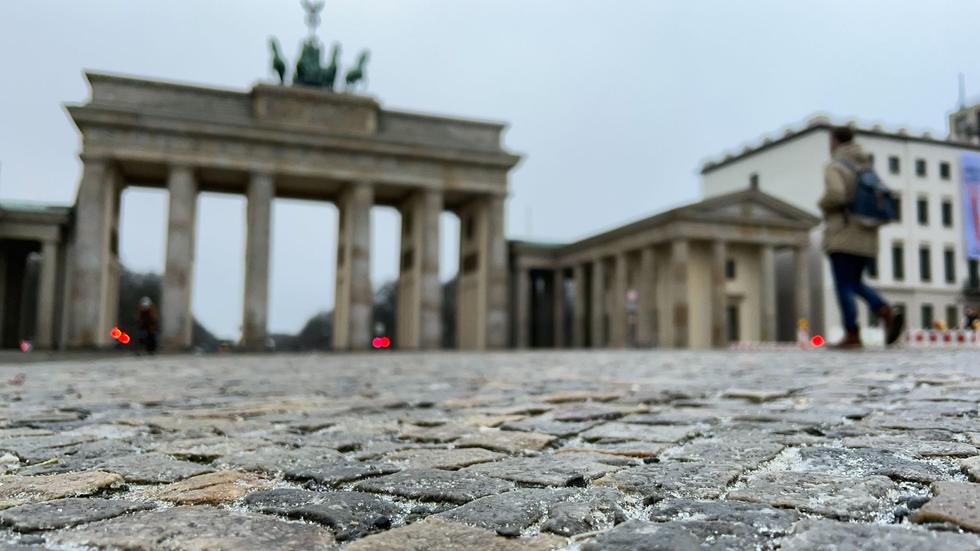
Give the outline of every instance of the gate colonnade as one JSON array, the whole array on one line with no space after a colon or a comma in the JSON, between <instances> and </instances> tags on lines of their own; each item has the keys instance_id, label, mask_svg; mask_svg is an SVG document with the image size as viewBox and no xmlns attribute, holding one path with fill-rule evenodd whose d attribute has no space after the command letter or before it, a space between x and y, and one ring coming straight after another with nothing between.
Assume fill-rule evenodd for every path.
<instances>
[{"instance_id":1,"label":"gate colonnade","mask_svg":"<svg viewBox=\"0 0 980 551\"><path fill-rule=\"evenodd\" d=\"M340 351L370 347L373 295L370 280L370 208L375 205L396 206L402 217L395 343L406 349L430 349L440 347L442 298L439 277L439 214L448 209L461 219L456 342L465 349L501 348L507 345L507 260L503 215L508 173L521 159L501 147L502 124L385 110L372 98L313 89L257 84L247 93L89 72L91 98L87 103L66 108L82 136L82 170L69 246L67 345L74 347L107 346L117 307L119 274L118 247L120 193L127 185L166 188L169 194L166 255L161 304L161 346L175 351L191 346L191 287L193 279L197 194L203 191L235 193L247 196L243 342L249 349L263 348L267 334L271 220L271 202L278 197L333 201L339 212L333 346Z\"/></svg>"}]
</instances>

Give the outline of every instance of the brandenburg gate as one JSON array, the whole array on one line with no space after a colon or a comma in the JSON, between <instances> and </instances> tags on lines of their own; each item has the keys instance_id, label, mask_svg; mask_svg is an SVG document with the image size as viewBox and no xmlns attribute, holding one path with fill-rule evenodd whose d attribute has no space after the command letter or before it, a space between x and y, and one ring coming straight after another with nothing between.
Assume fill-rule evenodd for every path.
<instances>
[{"instance_id":1,"label":"brandenburg gate","mask_svg":"<svg viewBox=\"0 0 980 551\"><path fill-rule=\"evenodd\" d=\"M191 301L194 261L197 193L204 191L235 193L247 196L243 342L247 348L260 349L266 341L269 287L271 204L276 196L334 202L339 212L333 343L335 350L357 350L371 346L373 293L370 281L371 206L395 206L402 216L395 342L402 350L439 348L441 333L441 288L439 280L439 215L448 209L461 220L457 308L457 344L464 349L502 348L508 344L507 247L504 234L504 208L508 173L520 160L500 145L504 125L382 109L373 98L314 88L258 84L248 91L225 90L88 72L91 95L89 102L67 108L81 135L83 169L68 249L68 347L107 346L117 310L119 273L118 246L120 194L127 185L166 188L170 195L161 309L161 345L174 351L191 347ZM308 246L318 246L319 237L311 234Z\"/></svg>"}]
</instances>

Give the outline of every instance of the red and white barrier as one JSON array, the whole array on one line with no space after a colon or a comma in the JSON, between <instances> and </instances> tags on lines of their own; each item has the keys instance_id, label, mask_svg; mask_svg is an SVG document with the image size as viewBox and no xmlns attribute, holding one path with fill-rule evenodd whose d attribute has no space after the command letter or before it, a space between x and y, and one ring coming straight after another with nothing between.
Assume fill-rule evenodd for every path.
<instances>
[{"instance_id":1,"label":"red and white barrier","mask_svg":"<svg viewBox=\"0 0 980 551\"><path fill-rule=\"evenodd\" d=\"M909 330L903 340L905 346L912 348L966 348L975 347L980 348L980 332L971 330L922 330Z\"/></svg>"}]
</instances>

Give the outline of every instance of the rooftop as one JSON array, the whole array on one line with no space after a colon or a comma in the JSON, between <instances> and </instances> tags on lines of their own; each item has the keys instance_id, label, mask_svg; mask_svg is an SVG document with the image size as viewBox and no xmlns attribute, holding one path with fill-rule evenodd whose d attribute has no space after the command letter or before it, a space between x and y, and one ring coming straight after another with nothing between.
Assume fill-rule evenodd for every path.
<instances>
[{"instance_id":1,"label":"rooftop","mask_svg":"<svg viewBox=\"0 0 980 551\"><path fill-rule=\"evenodd\" d=\"M701 174L705 174L771 148L788 142L816 131L828 130L835 126L850 126L858 136L866 136L947 146L980 151L980 145L950 139L945 137L939 138L930 131L911 131L906 127L887 127L881 123L864 124L854 119L837 119L825 114L816 114L801 125L791 125L776 133L763 136L759 141L745 144L738 152L727 152L723 157L706 160L702 165Z\"/></svg>"}]
</instances>

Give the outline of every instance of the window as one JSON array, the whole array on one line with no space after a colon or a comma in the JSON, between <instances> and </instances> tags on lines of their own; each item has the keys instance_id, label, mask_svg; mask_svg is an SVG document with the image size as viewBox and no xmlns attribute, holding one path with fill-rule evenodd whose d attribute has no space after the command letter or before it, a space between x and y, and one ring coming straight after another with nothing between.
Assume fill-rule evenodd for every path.
<instances>
[{"instance_id":1,"label":"window","mask_svg":"<svg viewBox=\"0 0 980 551\"><path fill-rule=\"evenodd\" d=\"M915 162L915 171L917 176L922 177L926 177L926 161L923 159L917 159Z\"/></svg>"},{"instance_id":2,"label":"window","mask_svg":"<svg viewBox=\"0 0 980 551\"><path fill-rule=\"evenodd\" d=\"M901 222L902 218L902 199L900 194L896 193L893 195L895 207L896 222Z\"/></svg>"},{"instance_id":3,"label":"window","mask_svg":"<svg viewBox=\"0 0 980 551\"><path fill-rule=\"evenodd\" d=\"M972 288L980 288L980 261L973 259L968 260L969 282L969 286Z\"/></svg>"},{"instance_id":4,"label":"window","mask_svg":"<svg viewBox=\"0 0 980 551\"><path fill-rule=\"evenodd\" d=\"M876 279L878 276L878 271L877 258L872 258L868 264L868 268L867 269L869 278Z\"/></svg>"},{"instance_id":5,"label":"window","mask_svg":"<svg viewBox=\"0 0 980 551\"><path fill-rule=\"evenodd\" d=\"M941 204L941 211L942 225L947 228L951 228L953 225L953 212L952 203L949 199L944 199Z\"/></svg>"},{"instance_id":6,"label":"window","mask_svg":"<svg viewBox=\"0 0 980 551\"><path fill-rule=\"evenodd\" d=\"M948 283L955 283L956 279L955 266L955 251L951 248L946 248L944 251L944 263L945 281Z\"/></svg>"},{"instance_id":7,"label":"window","mask_svg":"<svg viewBox=\"0 0 980 551\"><path fill-rule=\"evenodd\" d=\"M725 264L725 278L728 280L732 280L736 279L736 263L734 259L726 259Z\"/></svg>"},{"instance_id":8,"label":"window","mask_svg":"<svg viewBox=\"0 0 980 551\"><path fill-rule=\"evenodd\" d=\"M892 245L892 275L894 280L899 281L904 280L904 252L902 243L898 242Z\"/></svg>"},{"instance_id":9,"label":"window","mask_svg":"<svg viewBox=\"0 0 980 551\"><path fill-rule=\"evenodd\" d=\"M946 325L947 329L953 329L958 327L959 323L959 315L957 306L953 305L949 305L946 309Z\"/></svg>"},{"instance_id":10,"label":"window","mask_svg":"<svg viewBox=\"0 0 980 551\"><path fill-rule=\"evenodd\" d=\"M753 189L759 189L759 177L758 173L751 173L749 177L750 182L750 188Z\"/></svg>"},{"instance_id":11,"label":"window","mask_svg":"<svg viewBox=\"0 0 980 551\"><path fill-rule=\"evenodd\" d=\"M917 201L917 217L919 225L928 225L928 199L924 198L919 198Z\"/></svg>"},{"instance_id":12,"label":"window","mask_svg":"<svg viewBox=\"0 0 980 551\"><path fill-rule=\"evenodd\" d=\"M950 163L945 161L940 163L939 167L940 171L940 178L944 180L950 180L951 172Z\"/></svg>"},{"instance_id":13,"label":"window","mask_svg":"<svg viewBox=\"0 0 980 551\"><path fill-rule=\"evenodd\" d=\"M931 329L933 322L933 306L930 304L923 304L921 307L922 329Z\"/></svg>"},{"instance_id":14,"label":"window","mask_svg":"<svg viewBox=\"0 0 980 551\"><path fill-rule=\"evenodd\" d=\"M929 246L921 246L919 250L919 257L920 279L923 282L927 282L931 281L931 256Z\"/></svg>"},{"instance_id":15,"label":"window","mask_svg":"<svg viewBox=\"0 0 980 551\"><path fill-rule=\"evenodd\" d=\"M898 156L890 156L888 160L889 172L896 175L900 173L900 162Z\"/></svg>"}]
</instances>

